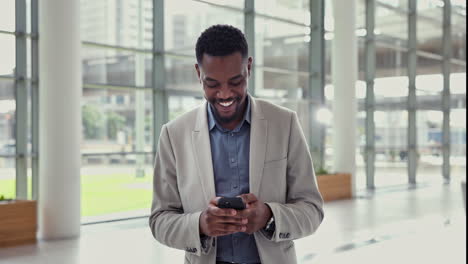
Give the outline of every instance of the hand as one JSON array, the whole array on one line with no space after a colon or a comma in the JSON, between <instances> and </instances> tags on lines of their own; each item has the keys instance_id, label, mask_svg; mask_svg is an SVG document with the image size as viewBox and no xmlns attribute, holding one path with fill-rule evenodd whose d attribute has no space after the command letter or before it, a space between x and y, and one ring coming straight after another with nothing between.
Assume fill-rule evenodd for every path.
<instances>
[{"instance_id":1,"label":"hand","mask_svg":"<svg viewBox=\"0 0 468 264\"><path fill-rule=\"evenodd\" d=\"M201 214L199 223L200 233L210 237L214 237L227 235L239 232L245 232L247 229L247 225L248 221L246 217L240 216L238 211L234 209L225 209L217 207L217 203L220 197L216 197L211 200L207 208Z\"/></svg>"},{"instance_id":2,"label":"hand","mask_svg":"<svg viewBox=\"0 0 468 264\"><path fill-rule=\"evenodd\" d=\"M244 194L240 195L246 205L246 209L242 210L243 211L238 211L240 216L248 219L247 230L242 232L245 232L251 234L265 227L268 221L272 216L271 209L264 203L258 200L254 194L250 193L248 194Z\"/></svg>"}]
</instances>

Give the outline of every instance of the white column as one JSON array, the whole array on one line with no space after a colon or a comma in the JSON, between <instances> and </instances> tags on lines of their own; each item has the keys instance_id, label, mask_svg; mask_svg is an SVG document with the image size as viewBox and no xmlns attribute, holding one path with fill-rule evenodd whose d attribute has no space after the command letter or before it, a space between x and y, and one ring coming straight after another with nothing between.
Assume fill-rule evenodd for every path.
<instances>
[{"instance_id":1,"label":"white column","mask_svg":"<svg viewBox=\"0 0 468 264\"><path fill-rule=\"evenodd\" d=\"M80 233L80 172L81 111L82 79L81 75L79 1L47 0L39 2L39 121L39 187L38 210L39 239L53 239L78 237Z\"/></svg>"},{"instance_id":2,"label":"white column","mask_svg":"<svg viewBox=\"0 0 468 264\"><path fill-rule=\"evenodd\" d=\"M333 148L334 166L333 170L337 172L351 173L353 177L353 192L354 194L356 164L355 159L356 121L357 107L355 95L355 85L357 78L357 41L355 33L356 15L356 4L354 0L333 0L333 6L334 28L334 38L332 42L332 77L334 88L333 115Z\"/></svg>"}]
</instances>

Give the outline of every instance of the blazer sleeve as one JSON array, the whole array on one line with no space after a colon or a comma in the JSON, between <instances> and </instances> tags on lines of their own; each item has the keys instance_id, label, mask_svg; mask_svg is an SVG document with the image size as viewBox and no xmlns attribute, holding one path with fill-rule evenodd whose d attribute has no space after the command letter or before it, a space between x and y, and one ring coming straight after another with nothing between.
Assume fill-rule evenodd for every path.
<instances>
[{"instance_id":1,"label":"blazer sleeve","mask_svg":"<svg viewBox=\"0 0 468 264\"><path fill-rule=\"evenodd\" d=\"M306 139L303 133L296 112L291 115L291 121L287 161L287 169L286 173L287 181L287 197L286 204L276 203L272 202L268 204L272 211L275 223L275 231L271 237L266 238L276 242L297 239L310 235L316 231L324 218L323 205L323 200L319 191L310 153L308 147Z\"/></svg>"},{"instance_id":2,"label":"blazer sleeve","mask_svg":"<svg viewBox=\"0 0 468 264\"><path fill-rule=\"evenodd\" d=\"M155 161L153 180L153 197L150 217L149 218L149 225L153 235L156 240L165 245L174 248L184 250L189 253L200 256L202 250L199 229L199 219L201 212L191 213L184 213L178 189L177 182L176 160L167 127L164 124L160 136Z\"/></svg>"}]
</instances>

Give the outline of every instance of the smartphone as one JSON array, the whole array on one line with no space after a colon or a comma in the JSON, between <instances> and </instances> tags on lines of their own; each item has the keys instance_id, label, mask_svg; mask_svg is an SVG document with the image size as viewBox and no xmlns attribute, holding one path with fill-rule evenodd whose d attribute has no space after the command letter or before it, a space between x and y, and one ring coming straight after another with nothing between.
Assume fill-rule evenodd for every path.
<instances>
[{"instance_id":1,"label":"smartphone","mask_svg":"<svg viewBox=\"0 0 468 264\"><path fill-rule=\"evenodd\" d=\"M221 197L218 201L218 207L221 208L226 208L231 209L242 210L246 208L246 207L241 197Z\"/></svg>"}]
</instances>

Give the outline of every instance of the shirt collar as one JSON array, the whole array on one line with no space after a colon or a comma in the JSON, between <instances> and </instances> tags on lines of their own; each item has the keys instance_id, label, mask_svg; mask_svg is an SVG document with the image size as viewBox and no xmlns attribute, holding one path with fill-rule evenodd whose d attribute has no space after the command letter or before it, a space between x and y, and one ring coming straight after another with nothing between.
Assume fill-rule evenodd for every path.
<instances>
[{"instance_id":1,"label":"shirt collar","mask_svg":"<svg viewBox=\"0 0 468 264\"><path fill-rule=\"evenodd\" d=\"M208 124L210 132L215 126L221 131L224 132L230 131L221 126L215 118L211 108L211 105L208 101L207 105L208 119ZM241 128L245 120L249 125L251 122L251 108L250 99L248 95L246 98L247 105L246 110L244 114L244 117L240 123L233 131L236 132Z\"/></svg>"}]
</instances>

